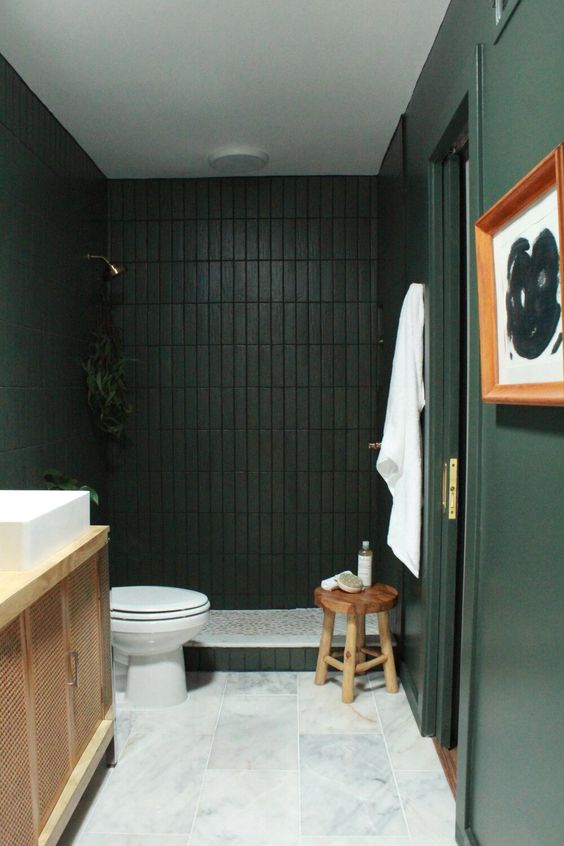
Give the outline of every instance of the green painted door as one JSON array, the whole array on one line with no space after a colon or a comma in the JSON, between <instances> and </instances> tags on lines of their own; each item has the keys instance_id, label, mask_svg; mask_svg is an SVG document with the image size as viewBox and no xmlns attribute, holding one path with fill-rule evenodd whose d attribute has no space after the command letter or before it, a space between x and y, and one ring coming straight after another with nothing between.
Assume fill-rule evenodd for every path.
<instances>
[{"instance_id":1,"label":"green painted door","mask_svg":"<svg viewBox=\"0 0 564 846\"><path fill-rule=\"evenodd\" d=\"M464 524L465 512L464 485L466 461L466 324L467 234L466 189L468 168L467 145L464 141L441 164L442 201L443 285L442 295L444 319L443 350L442 478L441 489L439 612L436 717L436 736L443 746L453 749L457 744L460 659L461 601L464 552Z\"/></svg>"}]
</instances>

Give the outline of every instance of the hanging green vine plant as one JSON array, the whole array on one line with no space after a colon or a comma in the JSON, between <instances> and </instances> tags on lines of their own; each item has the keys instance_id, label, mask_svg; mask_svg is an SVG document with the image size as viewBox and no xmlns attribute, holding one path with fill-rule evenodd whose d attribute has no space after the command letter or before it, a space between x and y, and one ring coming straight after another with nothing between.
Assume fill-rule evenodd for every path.
<instances>
[{"instance_id":1,"label":"hanging green vine plant","mask_svg":"<svg viewBox=\"0 0 564 846\"><path fill-rule=\"evenodd\" d=\"M118 329L113 322L107 288L107 280L102 278L100 292L100 300L98 310L98 329L93 334L87 359L81 364L86 375L87 399L97 427L112 439L119 441L124 440L126 419L133 409L127 397L127 386L125 376L125 368L127 360L123 355Z\"/></svg>"},{"instance_id":2,"label":"hanging green vine plant","mask_svg":"<svg viewBox=\"0 0 564 846\"><path fill-rule=\"evenodd\" d=\"M60 471L55 469L50 469L45 471L44 478L47 490L74 491L88 491L91 503L99 506L99 497L97 491L89 485L83 484L75 478L68 477Z\"/></svg>"},{"instance_id":3,"label":"hanging green vine plant","mask_svg":"<svg viewBox=\"0 0 564 846\"><path fill-rule=\"evenodd\" d=\"M96 424L102 431L118 440L123 439L126 419L133 409L127 398L127 386L125 380L125 359L110 336L93 332L93 339L89 348L89 355L83 365L86 376L88 403L93 413Z\"/></svg>"}]
</instances>

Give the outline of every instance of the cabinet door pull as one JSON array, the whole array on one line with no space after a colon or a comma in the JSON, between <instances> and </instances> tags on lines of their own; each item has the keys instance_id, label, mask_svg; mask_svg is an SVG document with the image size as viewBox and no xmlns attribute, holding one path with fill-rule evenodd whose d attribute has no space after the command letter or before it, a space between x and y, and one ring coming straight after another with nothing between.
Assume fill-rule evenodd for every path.
<instances>
[{"instance_id":1,"label":"cabinet door pull","mask_svg":"<svg viewBox=\"0 0 564 846\"><path fill-rule=\"evenodd\" d=\"M79 656L78 651L75 650L70 652L70 656L72 660L72 680L66 684L70 686L77 688L79 687Z\"/></svg>"}]
</instances>

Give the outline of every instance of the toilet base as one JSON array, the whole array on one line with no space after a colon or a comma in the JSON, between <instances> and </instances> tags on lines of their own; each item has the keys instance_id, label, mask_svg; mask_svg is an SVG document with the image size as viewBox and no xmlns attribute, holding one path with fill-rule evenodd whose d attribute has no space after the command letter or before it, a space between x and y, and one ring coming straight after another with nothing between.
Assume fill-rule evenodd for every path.
<instances>
[{"instance_id":1,"label":"toilet base","mask_svg":"<svg viewBox=\"0 0 564 846\"><path fill-rule=\"evenodd\" d=\"M164 708L180 704L187 699L186 679L183 650L181 646L167 653L138 656L130 655L127 673L126 696L129 705L136 709L143 709Z\"/></svg>"}]
</instances>

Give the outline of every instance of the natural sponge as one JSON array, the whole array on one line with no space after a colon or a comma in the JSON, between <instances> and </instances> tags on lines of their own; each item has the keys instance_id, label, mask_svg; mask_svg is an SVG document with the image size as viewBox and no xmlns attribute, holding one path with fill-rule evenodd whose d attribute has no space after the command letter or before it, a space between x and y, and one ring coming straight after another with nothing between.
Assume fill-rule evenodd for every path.
<instances>
[{"instance_id":1,"label":"natural sponge","mask_svg":"<svg viewBox=\"0 0 564 846\"><path fill-rule=\"evenodd\" d=\"M340 589L346 592L360 592L364 587L362 580L350 571L346 571L339 574L336 577L337 584Z\"/></svg>"}]
</instances>

